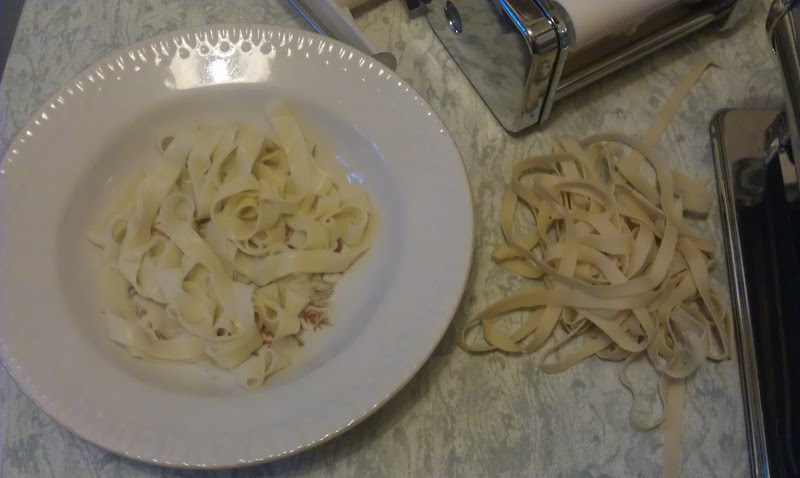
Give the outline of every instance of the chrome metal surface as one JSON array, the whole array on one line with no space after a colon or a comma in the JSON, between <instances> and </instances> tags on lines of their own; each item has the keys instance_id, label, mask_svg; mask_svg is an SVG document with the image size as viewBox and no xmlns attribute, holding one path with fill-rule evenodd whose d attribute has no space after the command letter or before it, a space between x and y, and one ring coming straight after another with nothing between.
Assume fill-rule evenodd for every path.
<instances>
[{"instance_id":1,"label":"chrome metal surface","mask_svg":"<svg viewBox=\"0 0 800 478\"><path fill-rule=\"evenodd\" d=\"M559 55L554 66L541 113L540 122L547 119L557 98L558 89L562 78L563 70L567 60L567 52L570 45L575 39L574 27L566 12L559 3L549 0L540 0L540 4L544 7L544 11L547 16L552 27L556 33L555 41L558 45L559 51Z\"/></svg>"},{"instance_id":2,"label":"chrome metal surface","mask_svg":"<svg viewBox=\"0 0 800 478\"><path fill-rule=\"evenodd\" d=\"M780 149L790 147L790 136L787 116L785 111L781 111L764 132L763 144L766 156L768 161L779 153Z\"/></svg>"},{"instance_id":3,"label":"chrome metal surface","mask_svg":"<svg viewBox=\"0 0 800 478\"><path fill-rule=\"evenodd\" d=\"M303 0L289 0L292 4L301 14L317 33L325 36L334 37L333 33L315 13L314 11L309 8Z\"/></svg>"},{"instance_id":4,"label":"chrome metal surface","mask_svg":"<svg viewBox=\"0 0 800 478\"><path fill-rule=\"evenodd\" d=\"M550 3L532 0L461 0L457 2L434 0L427 5L428 20L435 32L469 80L499 121L508 130L514 132L545 120L555 98L554 93L566 56L566 49L569 44L568 29ZM451 27L453 13L448 4L456 4L462 33L456 33ZM546 9L543 3L550 5L550 10Z\"/></svg>"},{"instance_id":5,"label":"chrome metal surface","mask_svg":"<svg viewBox=\"0 0 800 478\"><path fill-rule=\"evenodd\" d=\"M800 199L800 189L798 189L798 179L793 162L791 158L791 144L789 128L787 116L785 110L775 117L773 121L764 132L764 161L768 164L774 161L780 162L781 175L783 180L784 194L789 202L792 202Z\"/></svg>"},{"instance_id":6,"label":"chrome metal surface","mask_svg":"<svg viewBox=\"0 0 800 478\"><path fill-rule=\"evenodd\" d=\"M607 75L639 60L659 49L692 33L706 26L719 18L718 14L707 13L701 15L693 16L661 30L656 31L642 39L613 52L561 79L556 98L567 96Z\"/></svg>"},{"instance_id":7,"label":"chrome metal surface","mask_svg":"<svg viewBox=\"0 0 800 478\"><path fill-rule=\"evenodd\" d=\"M643 24L644 33L638 32L632 36L612 35L578 52L571 49L577 33L567 13L557 0L433 0L427 3L427 15L432 28L490 109L507 130L515 132L547 120L555 101L713 22L721 28L730 27L733 11L739 18L751 0L703 0L673 4L653 16L655 20Z\"/></svg>"},{"instance_id":8,"label":"chrome metal surface","mask_svg":"<svg viewBox=\"0 0 800 478\"><path fill-rule=\"evenodd\" d=\"M593 61L570 69L570 73L561 78L556 98L561 98L574 92L597 80L634 62L669 44L713 23L723 28L731 27L727 20L735 10L740 11L747 6L748 0L722 0L718 1L700 1L690 5L673 5L674 11L659 12L659 15L673 15L675 19L647 32L644 36L634 38L610 50L607 54L599 56ZM601 44L594 48L602 48Z\"/></svg>"},{"instance_id":9,"label":"chrome metal surface","mask_svg":"<svg viewBox=\"0 0 800 478\"><path fill-rule=\"evenodd\" d=\"M313 0L309 1L299 0L289 0L307 21L317 33L330 37L348 44L368 54L393 70L397 67L397 58L389 52L379 51L363 34L349 17L349 14L331 0Z\"/></svg>"},{"instance_id":10,"label":"chrome metal surface","mask_svg":"<svg viewBox=\"0 0 800 478\"><path fill-rule=\"evenodd\" d=\"M774 47L774 40L775 30L779 24L788 13L800 3L800 0L774 0L769 11L767 19L767 27L768 37L773 43L773 49Z\"/></svg>"},{"instance_id":11,"label":"chrome metal surface","mask_svg":"<svg viewBox=\"0 0 800 478\"><path fill-rule=\"evenodd\" d=\"M444 12L450 28L454 33L459 34L463 31L463 27L459 12L455 4L451 1L446 1Z\"/></svg>"},{"instance_id":12,"label":"chrome metal surface","mask_svg":"<svg viewBox=\"0 0 800 478\"><path fill-rule=\"evenodd\" d=\"M756 350L753 334L753 319L746 281L739 220L737 216L737 203L749 205L759 201L763 195L765 180L763 134L780 112L772 109L748 110L735 109L720 111L711 122L711 133L718 187L720 211L726 249L739 363L749 440L751 472L755 478L766 478L770 476L768 451L767 446Z\"/></svg>"},{"instance_id":13,"label":"chrome metal surface","mask_svg":"<svg viewBox=\"0 0 800 478\"><path fill-rule=\"evenodd\" d=\"M792 149L800 152L800 33L800 1L774 0L768 17L767 29L778 59L784 92ZM800 160L795 164L797 176L800 177Z\"/></svg>"}]
</instances>

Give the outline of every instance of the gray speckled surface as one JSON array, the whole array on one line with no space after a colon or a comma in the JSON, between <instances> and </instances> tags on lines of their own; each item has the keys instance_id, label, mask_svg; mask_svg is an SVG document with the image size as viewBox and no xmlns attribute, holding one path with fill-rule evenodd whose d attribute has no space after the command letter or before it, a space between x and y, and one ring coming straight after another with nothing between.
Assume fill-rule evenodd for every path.
<instances>
[{"instance_id":1,"label":"gray speckled surface","mask_svg":"<svg viewBox=\"0 0 800 478\"><path fill-rule=\"evenodd\" d=\"M385 406L352 430L320 447L287 459L258 467L211 473L226 476L652 476L660 474L662 429L640 434L627 425L631 398L618 382L618 365L590 359L557 376L546 375L536 368L541 355L510 357L497 354L471 357L455 346L454 331L468 317L518 285L518 281L494 266L488 255L501 236L496 220L501 194L514 162L528 155L548 151L550 137L565 134L579 137L609 129L642 134L674 85L697 59L707 55L717 64L702 77L664 135L661 145L680 170L711 174L713 167L707 124L716 110L731 106L773 106L781 104L778 76L763 29L767 0L756 0L753 11L731 32L702 31L557 103L550 121L542 129L512 138L501 129L433 34L424 18L409 17L401 0L387 0L363 11L357 21L378 46L386 48L399 58L398 73L410 82L441 116L458 144L473 187L477 223L475 258L465 297L450 329L420 373ZM77 0L66 2L27 0L0 90L0 153L38 106L71 77L116 48L184 26L226 22L259 21L308 29L286 0L193 1L139 0ZM81 440L49 419L20 391L4 369L0 374L0 455L4 477L103 476L199 476L205 473L169 470L122 459ZM704 365L688 384L683 451L683 476L745 476L749 473L739 377L735 361ZM724 268L717 268L716 281L724 286Z\"/></svg>"}]
</instances>

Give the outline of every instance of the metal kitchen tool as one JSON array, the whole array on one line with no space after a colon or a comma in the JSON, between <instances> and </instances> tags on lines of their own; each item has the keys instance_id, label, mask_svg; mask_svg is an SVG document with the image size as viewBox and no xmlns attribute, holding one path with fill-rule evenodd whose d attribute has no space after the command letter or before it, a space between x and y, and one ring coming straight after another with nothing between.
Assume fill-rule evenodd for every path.
<instances>
[{"instance_id":1,"label":"metal kitchen tool","mask_svg":"<svg viewBox=\"0 0 800 478\"><path fill-rule=\"evenodd\" d=\"M437 35L474 87L503 126L512 133L540 123L548 117L555 101L613 72L690 33L710 24L723 28L731 25L749 5L748 0L416 0L412 3L424 3L429 21Z\"/></svg>"},{"instance_id":2,"label":"metal kitchen tool","mask_svg":"<svg viewBox=\"0 0 800 478\"><path fill-rule=\"evenodd\" d=\"M800 190L798 186L798 167L800 155L800 0L774 0L766 26L780 66L786 104L783 109L726 109L717 114L711 124L711 131L736 331L746 419L748 429L752 477L800 477L800 293Z\"/></svg>"},{"instance_id":3,"label":"metal kitchen tool","mask_svg":"<svg viewBox=\"0 0 800 478\"><path fill-rule=\"evenodd\" d=\"M405 0L409 9L424 11L435 33L504 128L515 132L546 121L555 101L711 23L721 29L729 27L746 11L752 0ZM374 56L394 69L396 61L388 52L378 52L355 25L348 10L371 0L290 0L304 15L318 32L340 39Z\"/></svg>"},{"instance_id":4,"label":"metal kitchen tool","mask_svg":"<svg viewBox=\"0 0 800 478\"><path fill-rule=\"evenodd\" d=\"M289 0L318 33L344 42L370 55L393 70L397 67L396 57L387 51L379 51L355 24L353 19L348 10L346 2L340 4L338 0Z\"/></svg>"}]
</instances>

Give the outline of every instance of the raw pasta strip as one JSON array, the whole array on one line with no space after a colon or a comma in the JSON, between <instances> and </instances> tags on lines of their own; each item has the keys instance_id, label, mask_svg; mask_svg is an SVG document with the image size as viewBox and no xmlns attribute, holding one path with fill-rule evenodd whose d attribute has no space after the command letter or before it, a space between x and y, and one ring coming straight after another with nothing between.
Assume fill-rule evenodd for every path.
<instances>
[{"instance_id":1,"label":"raw pasta strip","mask_svg":"<svg viewBox=\"0 0 800 478\"><path fill-rule=\"evenodd\" d=\"M709 64L703 61L692 69L684 81L678 86L642 140L619 134L600 134L578 141L568 138L557 138L553 154L519 161L513 168L511 182L500 207L500 226L505 241L491 255L499 264L525 277L544 280L539 284L515 293L484 309L459 330L456 338L463 349L474 352L500 350L516 354L538 350L557 329L564 333L545 353L541 369L550 373L562 371L590 355L624 361L619 378L635 397L630 419L636 429L649 429L665 421L664 474L671 477L679 473L681 412L685 382L705 359L729 359L732 328L728 310L710 283L708 271L716 262L713 240L694 230L684 219L685 213L708 213L712 198L700 181L669 169L663 156L653 147L689 90ZM639 357L645 357L662 377L658 388L665 412L660 418L642 416L642 400L627 376L627 366ZM533 217L527 229L516 222L521 207ZM655 180L641 173L645 165L654 172ZM508 320L512 312L524 312L520 319Z\"/></svg>"}]
</instances>

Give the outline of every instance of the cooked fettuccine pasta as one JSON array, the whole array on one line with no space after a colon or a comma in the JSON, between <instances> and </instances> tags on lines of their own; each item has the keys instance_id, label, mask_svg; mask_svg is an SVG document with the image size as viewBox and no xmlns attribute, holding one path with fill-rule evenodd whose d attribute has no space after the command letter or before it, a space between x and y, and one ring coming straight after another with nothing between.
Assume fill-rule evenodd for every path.
<instances>
[{"instance_id":1,"label":"cooked fettuccine pasta","mask_svg":"<svg viewBox=\"0 0 800 478\"><path fill-rule=\"evenodd\" d=\"M90 241L101 247L110 271L106 284L109 302L104 312L110 338L125 347L132 356L153 360L194 361L208 358L224 369L231 370L246 388L260 387L268 376L289 364L278 345L286 341L299 341L303 330L316 329L327 323L326 304L336 278L370 247L376 221L368 196L357 184L351 184L329 148L285 106L269 110L273 131L265 132L244 124L229 124L178 131L165 137L160 144L161 158L157 164L140 172L90 230Z\"/></svg>"}]
</instances>

